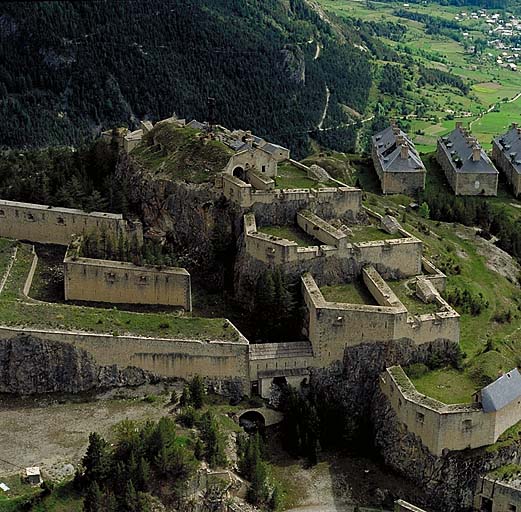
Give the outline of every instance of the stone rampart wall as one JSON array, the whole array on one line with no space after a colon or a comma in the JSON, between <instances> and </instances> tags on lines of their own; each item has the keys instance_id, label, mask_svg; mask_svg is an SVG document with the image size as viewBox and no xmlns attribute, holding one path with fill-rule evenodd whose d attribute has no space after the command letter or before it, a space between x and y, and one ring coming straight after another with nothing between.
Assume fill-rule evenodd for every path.
<instances>
[{"instance_id":1,"label":"stone rampart wall","mask_svg":"<svg viewBox=\"0 0 521 512\"><path fill-rule=\"evenodd\" d=\"M388 343L403 339L410 339L417 346L430 344L440 340L445 340L454 343L459 343L459 315L440 296L439 301L440 311L434 314L412 316L375 270L371 267L363 270L362 275L366 287L380 305L343 304L326 301L311 274L302 275L302 288L304 300L308 313L308 336L313 346L314 352L324 365L342 359L346 347L372 342Z\"/></svg>"},{"instance_id":2,"label":"stone rampart wall","mask_svg":"<svg viewBox=\"0 0 521 512\"><path fill-rule=\"evenodd\" d=\"M65 299L70 300L104 302L129 304L133 303L178 306L183 308L187 311L191 311L191 282L190 275L184 268L162 268L150 266L136 266L130 263L67 256L64 261Z\"/></svg>"},{"instance_id":3,"label":"stone rampart wall","mask_svg":"<svg viewBox=\"0 0 521 512\"><path fill-rule=\"evenodd\" d=\"M245 215L245 244L246 252L250 257L270 265L274 265L302 263L317 259L349 259L355 261L355 266L361 270L364 266L372 265L381 273L387 277L407 277L421 274L422 256L422 241L413 237L390 240L349 244L340 239L339 247L328 245L300 247L295 242L275 237L258 232L254 215L250 213ZM326 229L319 233L313 229L312 224L308 222L306 231L314 234L318 233L322 238L326 239ZM301 218L300 223L306 228L306 222Z\"/></svg>"},{"instance_id":4,"label":"stone rampart wall","mask_svg":"<svg viewBox=\"0 0 521 512\"><path fill-rule=\"evenodd\" d=\"M79 332L69 332L7 327L0 327L0 339L9 339L22 332L30 334L41 339L65 342L90 352L98 365L117 365L121 367L134 366L147 370L164 377L191 378L196 374L216 380L226 380L239 379L244 382L246 394L249 389L249 378L248 345L247 341L231 343L223 342L211 342L191 340L179 340L160 338L149 338L125 335L119 336Z\"/></svg>"},{"instance_id":5,"label":"stone rampart wall","mask_svg":"<svg viewBox=\"0 0 521 512\"><path fill-rule=\"evenodd\" d=\"M410 432L418 436L426 447L435 455L442 455L448 451L455 451L490 445L496 442L501 434L521 420L521 404L518 400L514 400L509 404L498 411L485 413L478 403L447 405L419 393L400 367L394 367L388 369L381 377L380 386L382 391L388 399L399 420L405 425Z\"/></svg>"},{"instance_id":6,"label":"stone rampart wall","mask_svg":"<svg viewBox=\"0 0 521 512\"><path fill-rule=\"evenodd\" d=\"M418 436L431 453L440 456L448 451L461 450L488 445L494 443L494 415L484 413L478 404L447 405L419 394L401 368L395 367L388 369L380 378L380 388L388 399L400 422L404 424L410 432Z\"/></svg>"},{"instance_id":7,"label":"stone rampart wall","mask_svg":"<svg viewBox=\"0 0 521 512\"><path fill-rule=\"evenodd\" d=\"M492 159L499 171L503 173L509 183L513 188L513 193L517 196L521 193L521 174L517 172L510 158L502 151L501 146L495 139L492 148ZM515 158L518 159L520 155L516 155Z\"/></svg>"},{"instance_id":8,"label":"stone rampart wall","mask_svg":"<svg viewBox=\"0 0 521 512\"><path fill-rule=\"evenodd\" d=\"M325 218L339 218L346 217L355 220L361 212L362 202L362 190L350 187L333 187L318 189L255 190L251 185L229 174L223 174L216 179L216 186L222 189L223 196L243 208L248 209L256 206L260 207L258 213L262 214L262 205L270 205L270 215L272 219L278 216L276 210L284 210L285 216L284 223L294 219L298 211L306 208Z\"/></svg>"},{"instance_id":9,"label":"stone rampart wall","mask_svg":"<svg viewBox=\"0 0 521 512\"><path fill-rule=\"evenodd\" d=\"M89 213L79 210L52 207L41 205L0 200L0 237L10 238L41 243L48 243L62 245L68 245L73 235L79 235L94 230L105 230L117 238L120 234L127 235L127 224L122 215L109 213L93 212Z\"/></svg>"}]
</instances>

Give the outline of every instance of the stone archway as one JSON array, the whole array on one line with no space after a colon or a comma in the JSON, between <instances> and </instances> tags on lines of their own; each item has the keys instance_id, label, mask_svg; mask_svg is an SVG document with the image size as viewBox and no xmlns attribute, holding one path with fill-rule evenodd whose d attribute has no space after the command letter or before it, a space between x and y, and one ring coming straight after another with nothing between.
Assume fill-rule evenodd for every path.
<instances>
[{"instance_id":1,"label":"stone archway","mask_svg":"<svg viewBox=\"0 0 521 512\"><path fill-rule=\"evenodd\" d=\"M238 166L234 168L232 172L233 176L234 176L243 181L246 181L246 174L245 170L242 166Z\"/></svg>"}]
</instances>

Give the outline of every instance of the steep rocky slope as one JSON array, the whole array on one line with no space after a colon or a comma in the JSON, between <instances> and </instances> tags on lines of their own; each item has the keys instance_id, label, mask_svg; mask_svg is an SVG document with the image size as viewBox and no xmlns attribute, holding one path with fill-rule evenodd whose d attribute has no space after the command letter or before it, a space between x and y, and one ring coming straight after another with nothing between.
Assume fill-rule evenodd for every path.
<instances>
[{"instance_id":1,"label":"steep rocky slope","mask_svg":"<svg viewBox=\"0 0 521 512\"><path fill-rule=\"evenodd\" d=\"M8 340L0 340L0 393L27 394L34 394L56 392L76 393L101 388L105 388L140 385L157 379L147 372L137 368L132 368L121 369L116 366L98 366L87 352L68 344L38 339L32 336L23 334Z\"/></svg>"}]
</instances>

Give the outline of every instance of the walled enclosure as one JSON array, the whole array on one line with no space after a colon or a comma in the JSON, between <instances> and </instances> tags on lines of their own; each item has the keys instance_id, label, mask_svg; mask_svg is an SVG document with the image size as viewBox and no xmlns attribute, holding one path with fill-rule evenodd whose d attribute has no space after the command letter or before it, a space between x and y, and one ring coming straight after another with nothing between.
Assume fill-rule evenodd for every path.
<instances>
[{"instance_id":1,"label":"walled enclosure","mask_svg":"<svg viewBox=\"0 0 521 512\"><path fill-rule=\"evenodd\" d=\"M326 301L311 274L307 273L301 277L304 301L308 311L308 334L316 357L325 365L335 361L342 361L345 348L362 343L377 342L389 343L403 338L412 339L416 345L428 344L441 339L448 340L455 344L459 343L459 315L438 295L435 299L440 308L440 312L416 316L410 315L406 308L374 268L370 266L362 270L363 282L376 301L378 305L345 304Z\"/></svg>"},{"instance_id":2,"label":"walled enclosure","mask_svg":"<svg viewBox=\"0 0 521 512\"><path fill-rule=\"evenodd\" d=\"M487 510L490 512L514 512L521 509L521 483L519 476L510 481L501 480L491 475L487 475L479 478L474 497L474 509L478 511Z\"/></svg>"},{"instance_id":3,"label":"walled enclosure","mask_svg":"<svg viewBox=\"0 0 521 512\"><path fill-rule=\"evenodd\" d=\"M303 263L320 258L350 259L360 268L366 265L373 265L404 276L413 276L421 273L422 241L404 232L408 237L382 241L351 243L347 243L347 237L330 225L310 212L297 214L297 222L307 232L317 238L331 242L337 240L338 246L332 245L321 245L306 247L299 247L296 242L268 235L258 232L254 213L245 214L244 219L245 243L246 253L251 257L270 265L281 265L291 263Z\"/></svg>"},{"instance_id":4,"label":"walled enclosure","mask_svg":"<svg viewBox=\"0 0 521 512\"><path fill-rule=\"evenodd\" d=\"M137 266L131 263L124 262L77 257L68 252L64 260L65 300L72 300L131 304L151 304L175 306L183 307L186 311L192 311L191 294L191 280L190 275L184 268L145 266Z\"/></svg>"},{"instance_id":5,"label":"walled enclosure","mask_svg":"<svg viewBox=\"0 0 521 512\"><path fill-rule=\"evenodd\" d=\"M322 214L329 218L337 218L348 217L355 220L362 209L362 191L356 188L344 186L315 189L295 189L271 190L267 189L257 190L250 184L230 174L224 173L216 178L215 185L217 189L221 189L224 196L230 201L245 209L250 208L255 205L270 205L274 207L280 206L293 209L295 215L298 210L309 209L315 212L322 210Z\"/></svg>"},{"instance_id":6,"label":"walled enclosure","mask_svg":"<svg viewBox=\"0 0 521 512\"><path fill-rule=\"evenodd\" d=\"M431 453L438 456L444 455L448 451L454 451L490 445L496 442L500 434L519 421L521 414L521 403L517 399L498 411L485 413L479 403L448 405L421 394L415 388L401 367L390 367L382 375L380 381L380 388L389 401L399 421L405 425L409 431L419 437L424 446L428 448Z\"/></svg>"}]
</instances>

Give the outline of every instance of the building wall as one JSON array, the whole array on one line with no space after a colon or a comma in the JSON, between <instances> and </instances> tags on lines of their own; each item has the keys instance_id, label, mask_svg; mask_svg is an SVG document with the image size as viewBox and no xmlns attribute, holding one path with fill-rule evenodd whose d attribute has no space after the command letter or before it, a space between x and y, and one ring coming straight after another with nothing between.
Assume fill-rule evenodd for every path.
<instances>
[{"instance_id":1,"label":"building wall","mask_svg":"<svg viewBox=\"0 0 521 512\"><path fill-rule=\"evenodd\" d=\"M142 267L127 263L86 258L74 258L69 256L64 259L65 285L65 300L71 300L105 302L130 304L130 303L166 305L183 307L187 311L191 311L191 284L190 275L184 268L166 268L162 269L150 266Z\"/></svg>"},{"instance_id":2,"label":"building wall","mask_svg":"<svg viewBox=\"0 0 521 512\"><path fill-rule=\"evenodd\" d=\"M457 195L473 195L496 196L497 194L498 180L498 173L457 173Z\"/></svg>"},{"instance_id":3,"label":"building wall","mask_svg":"<svg viewBox=\"0 0 521 512\"><path fill-rule=\"evenodd\" d=\"M443 144L438 140L436 157L438 162L444 171L446 177L451 187L456 195L476 195L497 196L498 177L498 173L463 173L457 172Z\"/></svg>"},{"instance_id":4,"label":"building wall","mask_svg":"<svg viewBox=\"0 0 521 512\"><path fill-rule=\"evenodd\" d=\"M401 368L389 369L381 375L380 388L388 399L400 422L406 426L408 431L418 436L431 453L440 456L444 454L446 450L452 451L489 445L495 442L494 433L494 415L484 413L478 404L446 405L418 393ZM394 377L392 372L397 370L401 373L400 382Z\"/></svg>"},{"instance_id":5,"label":"building wall","mask_svg":"<svg viewBox=\"0 0 521 512\"><path fill-rule=\"evenodd\" d=\"M496 439L505 431L509 428L517 423L521 420L521 398L518 398L507 405L495 413L495 428L494 435Z\"/></svg>"},{"instance_id":6,"label":"building wall","mask_svg":"<svg viewBox=\"0 0 521 512\"><path fill-rule=\"evenodd\" d=\"M117 214L93 212L89 213L79 210L49 207L49 206L0 200L0 237L11 238L41 243L48 243L62 245L68 245L73 235L77 235L97 229L104 230L116 236L127 234L127 225L121 214Z\"/></svg>"},{"instance_id":7,"label":"building wall","mask_svg":"<svg viewBox=\"0 0 521 512\"><path fill-rule=\"evenodd\" d=\"M503 173L512 187L515 195L518 196L521 191L521 174L517 172L508 155L502 151L501 146L497 140L494 139L492 149L492 159L499 171Z\"/></svg>"},{"instance_id":8,"label":"building wall","mask_svg":"<svg viewBox=\"0 0 521 512\"><path fill-rule=\"evenodd\" d=\"M41 339L64 342L85 350L91 354L99 365L136 366L164 377L173 377L189 379L196 375L217 379L241 379L245 384L245 389L249 390L248 344L246 340L234 343L187 340L178 340L159 338L149 338L133 336L115 336L108 334L50 331L32 329L0 327L0 339L9 339L21 332L31 334Z\"/></svg>"},{"instance_id":9,"label":"building wall","mask_svg":"<svg viewBox=\"0 0 521 512\"><path fill-rule=\"evenodd\" d=\"M383 173L382 191L386 194L401 194L414 195L420 190L424 190L425 186L426 172L425 170L417 170L419 171L399 172L393 172L387 171Z\"/></svg>"},{"instance_id":10,"label":"building wall","mask_svg":"<svg viewBox=\"0 0 521 512\"><path fill-rule=\"evenodd\" d=\"M518 485L514 486L508 483L489 476L479 478L474 497L474 510L481 511L483 504L489 500L492 502L491 512L511 512L521 510L521 490Z\"/></svg>"},{"instance_id":11,"label":"building wall","mask_svg":"<svg viewBox=\"0 0 521 512\"><path fill-rule=\"evenodd\" d=\"M273 177L277 175L277 160L272 157L271 155L260 149L254 148L254 149L242 151L231 156L231 157L226 167L226 172L232 173L238 167L240 167L246 171L250 169L254 170L267 177Z\"/></svg>"}]
</instances>

